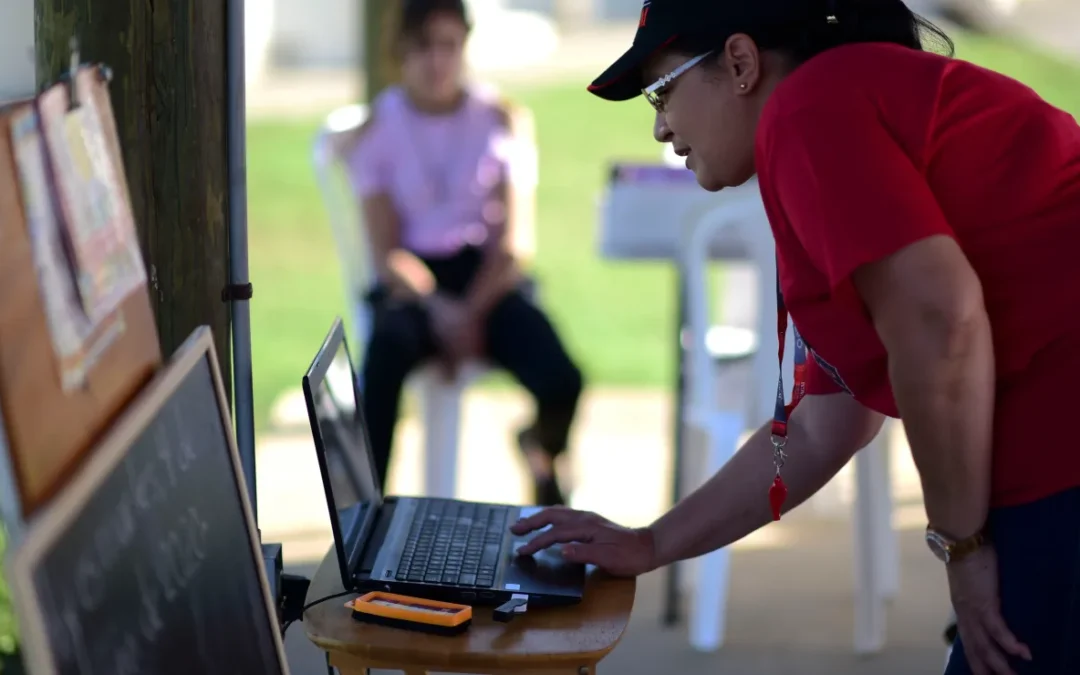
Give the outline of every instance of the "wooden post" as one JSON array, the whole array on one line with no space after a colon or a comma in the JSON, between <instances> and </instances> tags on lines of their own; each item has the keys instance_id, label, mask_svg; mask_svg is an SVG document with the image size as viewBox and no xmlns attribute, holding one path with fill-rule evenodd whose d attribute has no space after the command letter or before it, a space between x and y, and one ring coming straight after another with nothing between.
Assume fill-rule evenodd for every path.
<instances>
[{"instance_id":1,"label":"wooden post","mask_svg":"<svg viewBox=\"0 0 1080 675\"><path fill-rule=\"evenodd\" d=\"M362 59L364 78L363 90L365 101L370 102L389 84L396 80L393 64L390 59L393 27L397 15L401 10L401 0L364 0L362 17L363 23L363 40Z\"/></svg>"},{"instance_id":2,"label":"wooden post","mask_svg":"<svg viewBox=\"0 0 1080 675\"><path fill-rule=\"evenodd\" d=\"M102 62L113 70L111 93L140 242L146 260L152 301L163 352L168 357L199 324L211 326L227 392L231 399L230 312L221 295L229 280L226 72L226 2L147 2L140 0L35 0L35 54L39 88L56 81L69 67L71 37L78 38L83 62Z\"/></svg>"}]
</instances>

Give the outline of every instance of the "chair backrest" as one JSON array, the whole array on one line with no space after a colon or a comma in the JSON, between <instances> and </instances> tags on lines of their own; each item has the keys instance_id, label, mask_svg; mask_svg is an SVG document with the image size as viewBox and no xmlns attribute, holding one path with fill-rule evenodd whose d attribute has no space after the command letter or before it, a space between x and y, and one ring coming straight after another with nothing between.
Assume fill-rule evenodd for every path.
<instances>
[{"instance_id":1,"label":"chair backrest","mask_svg":"<svg viewBox=\"0 0 1080 675\"><path fill-rule=\"evenodd\" d=\"M517 167L518 171L510 188L513 211L510 218L510 227L511 247L518 259L526 263L531 263L536 253L536 214L537 210L536 193L539 180L539 157L534 116L529 108L507 101L510 114L511 132L521 154Z\"/></svg>"},{"instance_id":2,"label":"chair backrest","mask_svg":"<svg viewBox=\"0 0 1080 675\"><path fill-rule=\"evenodd\" d=\"M371 286L373 279L371 255L361 214L345 173L343 159L346 147L368 117L367 106L356 104L337 109L328 116L314 143L313 152L313 166L318 186L323 197L339 257L347 307L348 323L355 354L360 353L358 347L365 341L370 330L368 313L364 304L364 296Z\"/></svg>"},{"instance_id":3,"label":"chair backrest","mask_svg":"<svg viewBox=\"0 0 1080 675\"><path fill-rule=\"evenodd\" d=\"M745 243L748 262L756 267L758 308L755 327L749 332L757 337L744 346L748 352L753 346L752 377L747 394L747 415L750 420L764 419L770 415L775 401L775 390L771 385L777 374L778 337L771 303L775 297L776 266L775 257L775 244L755 179L745 185L719 193L716 205L699 213L690 224L681 245L681 265L686 275L688 323L691 335L688 357L690 373L689 408L699 416L717 409L718 393L712 376L713 355L709 353L707 342L710 323L707 268L711 241L723 236L726 230ZM786 382L791 382L793 345L793 333L789 331L786 337L784 368ZM747 333L729 331L728 336L743 336Z\"/></svg>"},{"instance_id":4,"label":"chair backrest","mask_svg":"<svg viewBox=\"0 0 1080 675\"><path fill-rule=\"evenodd\" d=\"M352 148L357 132L370 114L366 105L354 104L337 109L329 114L315 141L313 149L313 165L317 182L326 206L340 261L348 309L348 324L357 354L370 331L370 319L363 299L373 282L371 253L360 209L347 179L343 159ZM529 108L509 103L512 136L521 155L511 187L512 212L509 221L511 246L518 259L530 263L536 252L535 222L538 163L534 119Z\"/></svg>"}]
</instances>

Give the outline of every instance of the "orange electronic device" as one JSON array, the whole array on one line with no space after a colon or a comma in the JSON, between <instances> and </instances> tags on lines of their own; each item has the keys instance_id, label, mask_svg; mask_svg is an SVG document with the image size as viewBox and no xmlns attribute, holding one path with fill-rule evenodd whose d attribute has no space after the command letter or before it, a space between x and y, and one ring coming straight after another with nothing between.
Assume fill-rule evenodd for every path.
<instances>
[{"instance_id":1,"label":"orange electronic device","mask_svg":"<svg viewBox=\"0 0 1080 675\"><path fill-rule=\"evenodd\" d=\"M352 617L359 621L386 626L449 636L461 634L467 630L472 621L472 608L468 606L394 594L374 591L345 604L352 610Z\"/></svg>"}]
</instances>

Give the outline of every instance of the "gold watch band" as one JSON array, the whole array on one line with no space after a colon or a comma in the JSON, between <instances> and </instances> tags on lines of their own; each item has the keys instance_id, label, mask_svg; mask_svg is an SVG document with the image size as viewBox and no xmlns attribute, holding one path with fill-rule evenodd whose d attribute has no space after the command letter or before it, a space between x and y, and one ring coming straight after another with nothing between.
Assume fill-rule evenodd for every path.
<instances>
[{"instance_id":1,"label":"gold watch band","mask_svg":"<svg viewBox=\"0 0 1080 675\"><path fill-rule=\"evenodd\" d=\"M937 557L947 564L958 562L976 551L988 542L989 538L984 528L975 534L960 540L955 540L947 534L928 526L926 533L927 542Z\"/></svg>"},{"instance_id":2,"label":"gold watch band","mask_svg":"<svg viewBox=\"0 0 1080 675\"><path fill-rule=\"evenodd\" d=\"M974 535L962 540L955 542L950 548L950 562L957 562L978 550L986 543L987 538L982 530Z\"/></svg>"}]
</instances>

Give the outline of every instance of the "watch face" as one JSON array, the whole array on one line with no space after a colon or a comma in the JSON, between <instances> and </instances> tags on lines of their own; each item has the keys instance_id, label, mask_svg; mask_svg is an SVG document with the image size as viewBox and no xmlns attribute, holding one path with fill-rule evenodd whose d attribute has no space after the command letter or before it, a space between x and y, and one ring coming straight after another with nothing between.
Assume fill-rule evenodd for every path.
<instances>
[{"instance_id":1,"label":"watch face","mask_svg":"<svg viewBox=\"0 0 1080 675\"><path fill-rule=\"evenodd\" d=\"M943 537L932 531L927 531L925 538L929 548L937 558L943 562L948 563L950 559L950 552L951 544L944 539Z\"/></svg>"}]
</instances>

